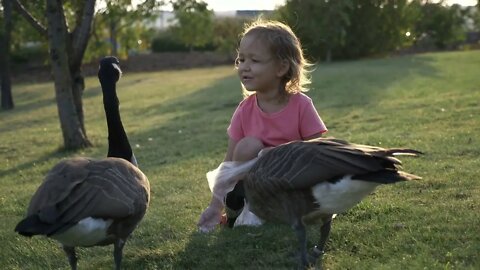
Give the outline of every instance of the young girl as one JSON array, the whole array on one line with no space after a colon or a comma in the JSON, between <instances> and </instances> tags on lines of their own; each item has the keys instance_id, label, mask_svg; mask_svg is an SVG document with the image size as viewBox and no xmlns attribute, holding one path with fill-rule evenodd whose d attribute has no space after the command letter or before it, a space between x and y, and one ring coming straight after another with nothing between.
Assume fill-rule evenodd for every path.
<instances>
[{"instance_id":1,"label":"young girl","mask_svg":"<svg viewBox=\"0 0 480 270\"><path fill-rule=\"evenodd\" d=\"M243 34L239 45L236 66L241 83L245 99L241 101L234 113L227 131L229 138L227 151L224 161L215 172L214 179L209 179L210 185L214 195L210 205L202 215L198 224L203 231L209 231L220 222L220 212L225 201L228 224L231 228L244 205L243 183L239 178L250 168L252 163L262 149L266 149L295 140L307 140L320 137L327 129L317 112L310 98L301 92L307 92L305 85L309 83L307 67L311 65L305 60L299 40L288 26L279 22L258 20L247 26ZM229 182L228 187L219 182L220 175ZM241 162L252 161L245 165ZM230 191L234 184L234 189Z\"/></svg>"}]
</instances>

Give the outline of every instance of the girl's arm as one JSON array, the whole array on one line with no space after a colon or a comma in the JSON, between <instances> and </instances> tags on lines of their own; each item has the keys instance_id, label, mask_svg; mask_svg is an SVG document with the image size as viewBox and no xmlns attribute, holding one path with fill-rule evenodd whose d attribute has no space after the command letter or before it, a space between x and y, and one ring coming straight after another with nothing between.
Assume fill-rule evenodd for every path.
<instances>
[{"instance_id":1,"label":"girl's arm","mask_svg":"<svg viewBox=\"0 0 480 270\"><path fill-rule=\"evenodd\" d=\"M317 133L315 134L314 134L303 139L306 140L304 141L314 139L322 137L322 133Z\"/></svg>"},{"instance_id":2,"label":"girl's arm","mask_svg":"<svg viewBox=\"0 0 480 270\"><path fill-rule=\"evenodd\" d=\"M227 150L226 155L224 159L224 161L232 161L233 157L233 153L237 142L232 139L229 137Z\"/></svg>"}]
</instances>

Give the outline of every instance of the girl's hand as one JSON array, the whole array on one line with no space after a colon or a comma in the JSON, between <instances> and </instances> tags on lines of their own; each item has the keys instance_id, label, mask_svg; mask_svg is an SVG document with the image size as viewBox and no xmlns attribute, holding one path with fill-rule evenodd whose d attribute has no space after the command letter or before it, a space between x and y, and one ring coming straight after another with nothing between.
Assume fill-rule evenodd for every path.
<instances>
[{"instance_id":1,"label":"girl's hand","mask_svg":"<svg viewBox=\"0 0 480 270\"><path fill-rule=\"evenodd\" d=\"M204 211L201 215L197 225L199 227L199 231L202 232L206 233L211 231L216 228L215 227L216 225L220 223L222 213L221 208L209 206Z\"/></svg>"}]
</instances>

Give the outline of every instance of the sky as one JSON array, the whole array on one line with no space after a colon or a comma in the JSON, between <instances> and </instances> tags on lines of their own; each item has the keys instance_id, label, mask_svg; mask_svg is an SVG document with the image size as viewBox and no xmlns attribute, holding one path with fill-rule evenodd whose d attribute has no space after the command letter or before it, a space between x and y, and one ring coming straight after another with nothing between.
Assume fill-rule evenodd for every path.
<instances>
[{"instance_id":1,"label":"sky","mask_svg":"<svg viewBox=\"0 0 480 270\"><path fill-rule=\"evenodd\" d=\"M208 4L209 8L215 11L220 11L243 10L273 10L277 6L285 4L285 0L203 0ZM477 0L447 0L446 2L450 5L455 4L459 4L465 6L472 6L477 4Z\"/></svg>"}]
</instances>

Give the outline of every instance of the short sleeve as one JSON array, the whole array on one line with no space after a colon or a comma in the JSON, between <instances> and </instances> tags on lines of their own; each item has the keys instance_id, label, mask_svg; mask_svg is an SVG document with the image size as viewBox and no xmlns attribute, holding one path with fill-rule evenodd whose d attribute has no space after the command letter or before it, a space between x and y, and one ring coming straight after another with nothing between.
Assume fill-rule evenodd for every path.
<instances>
[{"instance_id":1,"label":"short sleeve","mask_svg":"<svg viewBox=\"0 0 480 270\"><path fill-rule=\"evenodd\" d=\"M231 119L229 127L227 129L227 133L229 137L235 141L239 141L241 138L245 137L243 128L242 127L242 109L240 104L236 109Z\"/></svg>"},{"instance_id":2,"label":"short sleeve","mask_svg":"<svg viewBox=\"0 0 480 270\"><path fill-rule=\"evenodd\" d=\"M315 134L320 133L324 133L328 131L325 125L314 106L312 101L309 97L303 102L302 111L300 122L300 131L302 138L306 138Z\"/></svg>"}]
</instances>

